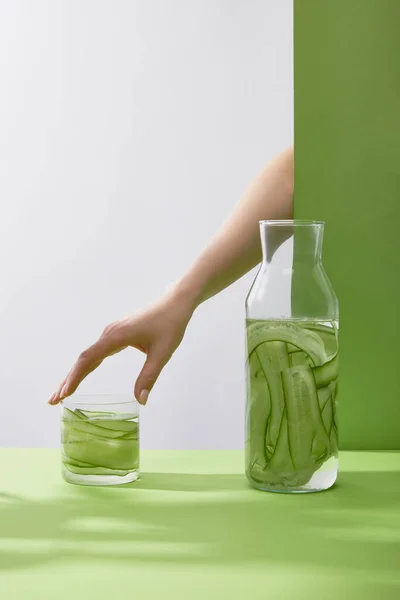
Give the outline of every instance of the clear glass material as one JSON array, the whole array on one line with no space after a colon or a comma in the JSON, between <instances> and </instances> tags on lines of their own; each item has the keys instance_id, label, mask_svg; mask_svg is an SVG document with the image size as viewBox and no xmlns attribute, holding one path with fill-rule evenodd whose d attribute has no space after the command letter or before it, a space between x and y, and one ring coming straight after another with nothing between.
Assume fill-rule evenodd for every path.
<instances>
[{"instance_id":1,"label":"clear glass material","mask_svg":"<svg viewBox=\"0 0 400 600\"><path fill-rule=\"evenodd\" d=\"M246 474L251 485L261 490L283 492L308 492L325 490L333 485L337 477L338 459L337 405L339 349L338 336L339 311L337 298L322 265L323 221L261 221L260 226L263 260L246 302L247 359L246 364L247 393L246 410Z\"/></svg>"},{"instance_id":2,"label":"clear glass material","mask_svg":"<svg viewBox=\"0 0 400 600\"><path fill-rule=\"evenodd\" d=\"M62 401L61 408L61 429L62 473L64 480L72 484L103 486L128 483L136 480L139 475L139 418L137 402L129 396L119 395L74 395Z\"/></svg>"}]
</instances>

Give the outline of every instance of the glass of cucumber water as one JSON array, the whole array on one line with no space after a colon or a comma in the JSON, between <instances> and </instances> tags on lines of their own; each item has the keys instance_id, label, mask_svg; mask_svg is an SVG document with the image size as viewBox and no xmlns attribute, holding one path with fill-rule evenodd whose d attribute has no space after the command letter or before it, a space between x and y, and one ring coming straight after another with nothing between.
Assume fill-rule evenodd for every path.
<instances>
[{"instance_id":1,"label":"glass of cucumber water","mask_svg":"<svg viewBox=\"0 0 400 600\"><path fill-rule=\"evenodd\" d=\"M139 475L139 414L137 401L127 395L74 395L63 400L61 407L61 428L62 474L65 481L74 484L100 486L122 484L135 481Z\"/></svg>"}]
</instances>

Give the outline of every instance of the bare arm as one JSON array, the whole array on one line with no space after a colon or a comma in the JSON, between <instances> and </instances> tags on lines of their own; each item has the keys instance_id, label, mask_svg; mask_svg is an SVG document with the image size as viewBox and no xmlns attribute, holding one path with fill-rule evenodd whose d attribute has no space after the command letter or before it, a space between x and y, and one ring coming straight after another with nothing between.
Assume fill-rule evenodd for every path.
<instances>
[{"instance_id":1,"label":"bare arm","mask_svg":"<svg viewBox=\"0 0 400 600\"><path fill-rule=\"evenodd\" d=\"M261 259L261 249L259 235L259 221L270 219L291 219L293 214L293 149L289 148L264 167L260 174L253 181L221 229L197 259L193 266L178 283L177 290L188 293L196 306L221 291L253 268Z\"/></svg>"},{"instance_id":2,"label":"bare arm","mask_svg":"<svg viewBox=\"0 0 400 600\"><path fill-rule=\"evenodd\" d=\"M181 342L187 326L196 307L234 282L261 261L258 221L268 219L291 219L293 210L293 149L289 148L271 161L253 181L221 229L187 272L160 300L143 312L108 325L98 340L81 354L69 373L49 400L49 404L57 404L65 397L71 395L86 376L101 364L105 358L120 351L129 346L134 347L146 354L147 358L135 386L135 397L144 405L161 371Z\"/></svg>"}]
</instances>

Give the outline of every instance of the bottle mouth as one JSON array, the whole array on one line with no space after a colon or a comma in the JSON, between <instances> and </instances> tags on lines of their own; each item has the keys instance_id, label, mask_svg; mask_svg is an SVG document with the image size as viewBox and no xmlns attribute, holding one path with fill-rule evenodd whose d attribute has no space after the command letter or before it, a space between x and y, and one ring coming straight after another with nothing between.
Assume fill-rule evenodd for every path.
<instances>
[{"instance_id":1,"label":"bottle mouth","mask_svg":"<svg viewBox=\"0 0 400 600\"><path fill-rule=\"evenodd\" d=\"M303 219L295 219L291 220L260 220L259 223L260 225L277 226L321 226L326 225L324 221L311 220Z\"/></svg>"}]
</instances>

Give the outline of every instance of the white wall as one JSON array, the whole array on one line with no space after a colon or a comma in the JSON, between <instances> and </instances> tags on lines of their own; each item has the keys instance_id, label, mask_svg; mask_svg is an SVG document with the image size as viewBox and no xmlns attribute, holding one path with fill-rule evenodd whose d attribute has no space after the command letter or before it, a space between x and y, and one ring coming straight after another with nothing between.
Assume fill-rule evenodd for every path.
<instances>
[{"instance_id":1,"label":"white wall","mask_svg":"<svg viewBox=\"0 0 400 600\"><path fill-rule=\"evenodd\" d=\"M231 209L252 177L274 154L292 142L292 0L258 0L4 0L0 5L0 273L1 393L0 446L57 446L59 411L45 403L78 353L96 338L106 323L147 305L187 268ZM142 416L142 445L148 448L234 448L242 446L244 393L243 303L253 273L199 309L181 346L160 379ZM136 352L128 351L107 361L82 387L82 391L131 392L143 359Z\"/></svg>"}]
</instances>

